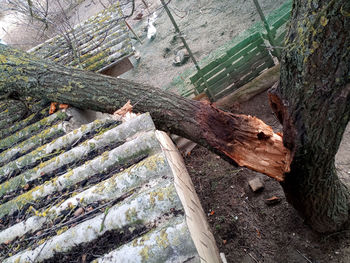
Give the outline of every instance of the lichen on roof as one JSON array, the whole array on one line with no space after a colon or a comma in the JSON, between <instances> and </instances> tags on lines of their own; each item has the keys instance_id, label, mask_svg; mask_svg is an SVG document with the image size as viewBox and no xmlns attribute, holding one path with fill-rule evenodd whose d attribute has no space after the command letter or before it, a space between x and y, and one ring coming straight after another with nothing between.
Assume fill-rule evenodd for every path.
<instances>
[{"instance_id":1,"label":"lichen on roof","mask_svg":"<svg viewBox=\"0 0 350 263\"><path fill-rule=\"evenodd\" d=\"M96 15L81 23L76 26L71 30L62 35L58 35L27 51L38 56L52 60L63 65L82 68L91 71L98 72L106 68L124 58L133 54L129 32L124 20L122 11L119 5L118 1Z\"/></svg>"},{"instance_id":2,"label":"lichen on roof","mask_svg":"<svg viewBox=\"0 0 350 263\"><path fill-rule=\"evenodd\" d=\"M108 117L82 125L77 119L80 113L71 107L47 116L39 106L37 115L28 115L14 122L11 127L0 129L0 133L7 135L0 140L0 172L0 262L61 262L80 261L83 254L87 254L86 262L112 262L134 260L131 262L200 262L202 258L210 258L209 262L219 262L216 251L215 240L205 224L205 217L199 202L192 198L195 192L185 169L177 175L177 170L185 166L171 159L168 155L179 154L174 146L163 145L166 134L156 130L153 121L148 113L140 115L123 122ZM185 204L183 191L191 191L187 196L193 199ZM0 114L8 108L0 103ZM199 227L196 231L188 226L193 223ZM215 253L208 253L207 246L211 249Z\"/></svg>"}]
</instances>

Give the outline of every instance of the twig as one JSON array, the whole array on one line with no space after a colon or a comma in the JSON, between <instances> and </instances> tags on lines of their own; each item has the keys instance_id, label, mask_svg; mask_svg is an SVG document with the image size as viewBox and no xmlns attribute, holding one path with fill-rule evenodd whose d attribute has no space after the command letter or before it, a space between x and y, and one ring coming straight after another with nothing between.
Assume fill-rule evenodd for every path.
<instances>
[{"instance_id":1,"label":"twig","mask_svg":"<svg viewBox=\"0 0 350 263\"><path fill-rule=\"evenodd\" d=\"M104 228L104 222L107 215L109 211L109 207L107 207L104 213L104 216L101 223L100 232L102 232Z\"/></svg>"},{"instance_id":2,"label":"twig","mask_svg":"<svg viewBox=\"0 0 350 263\"><path fill-rule=\"evenodd\" d=\"M321 240L324 241L325 241L329 238L336 235L345 233L349 232L350 234L350 230L343 230L341 231L335 232L326 236Z\"/></svg>"},{"instance_id":3,"label":"twig","mask_svg":"<svg viewBox=\"0 0 350 263\"><path fill-rule=\"evenodd\" d=\"M38 257L41 253L44 248L49 241L46 241L40 250L38 254L37 254L33 260L34 263Z\"/></svg>"},{"instance_id":4,"label":"twig","mask_svg":"<svg viewBox=\"0 0 350 263\"><path fill-rule=\"evenodd\" d=\"M312 263L312 261L310 260L298 250L296 250L307 262Z\"/></svg>"},{"instance_id":5,"label":"twig","mask_svg":"<svg viewBox=\"0 0 350 263\"><path fill-rule=\"evenodd\" d=\"M247 254L256 262L259 263L259 261L250 253Z\"/></svg>"}]
</instances>

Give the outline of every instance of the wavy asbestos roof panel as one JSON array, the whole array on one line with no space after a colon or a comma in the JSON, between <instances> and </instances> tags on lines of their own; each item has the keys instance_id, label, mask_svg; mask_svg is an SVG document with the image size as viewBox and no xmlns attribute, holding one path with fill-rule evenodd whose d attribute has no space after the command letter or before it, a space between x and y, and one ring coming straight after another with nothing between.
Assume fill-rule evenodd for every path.
<instances>
[{"instance_id":1,"label":"wavy asbestos roof panel","mask_svg":"<svg viewBox=\"0 0 350 263\"><path fill-rule=\"evenodd\" d=\"M157 131L149 114L143 114L122 123L111 118L100 119L83 125L77 124L78 110L71 108L48 116L42 113L35 117L31 116L23 120L15 122L11 127L1 130L6 136L0 140L0 219L0 262L70 262L74 261L95 262L220 262L214 238L210 231L202 208L180 155L170 139L165 133ZM24 123L21 127L17 123Z\"/></svg>"},{"instance_id":2,"label":"wavy asbestos roof panel","mask_svg":"<svg viewBox=\"0 0 350 263\"><path fill-rule=\"evenodd\" d=\"M133 54L131 39L129 35L129 31L124 21L122 11L117 1L117 3L78 25L72 30L63 35L58 35L31 49L28 52L54 61L63 65L77 67L96 72L102 71L112 66L124 58Z\"/></svg>"}]
</instances>

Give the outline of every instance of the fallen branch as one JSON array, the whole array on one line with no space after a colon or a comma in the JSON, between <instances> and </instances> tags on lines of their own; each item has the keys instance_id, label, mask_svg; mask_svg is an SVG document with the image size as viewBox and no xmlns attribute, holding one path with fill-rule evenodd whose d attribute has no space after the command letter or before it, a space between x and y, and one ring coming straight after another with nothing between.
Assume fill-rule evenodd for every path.
<instances>
[{"instance_id":1,"label":"fallen branch","mask_svg":"<svg viewBox=\"0 0 350 263\"><path fill-rule=\"evenodd\" d=\"M80 108L113 113L131 99L134 112L149 112L153 119L158 129L170 132L189 139L221 155L229 158L238 164L256 170L281 181L285 172L289 171L290 153L283 145L281 135L273 133L271 128L255 117L228 113L218 109L211 104L191 100L148 86L121 79L109 77L94 73L66 67L47 61L33 57L28 54L0 44L0 95L10 92L16 92L22 96L31 96L67 104Z\"/></svg>"}]
</instances>

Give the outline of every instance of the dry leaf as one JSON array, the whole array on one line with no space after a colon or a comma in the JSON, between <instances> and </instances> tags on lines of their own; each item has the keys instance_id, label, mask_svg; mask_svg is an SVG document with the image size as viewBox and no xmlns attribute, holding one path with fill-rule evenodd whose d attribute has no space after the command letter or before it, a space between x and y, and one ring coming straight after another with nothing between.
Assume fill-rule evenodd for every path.
<instances>
[{"instance_id":1,"label":"dry leaf","mask_svg":"<svg viewBox=\"0 0 350 263\"><path fill-rule=\"evenodd\" d=\"M84 213L84 209L82 207L78 208L74 213L74 216L77 217Z\"/></svg>"},{"instance_id":2,"label":"dry leaf","mask_svg":"<svg viewBox=\"0 0 350 263\"><path fill-rule=\"evenodd\" d=\"M281 202L281 199L280 198L276 196L272 196L272 197L265 200L265 203L268 205L272 205L277 204Z\"/></svg>"},{"instance_id":3,"label":"dry leaf","mask_svg":"<svg viewBox=\"0 0 350 263\"><path fill-rule=\"evenodd\" d=\"M52 114L56 111L58 103L56 102L51 102L49 112L49 114Z\"/></svg>"},{"instance_id":4,"label":"dry leaf","mask_svg":"<svg viewBox=\"0 0 350 263\"><path fill-rule=\"evenodd\" d=\"M59 104L59 109L66 109L70 106L68 104Z\"/></svg>"}]
</instances>

